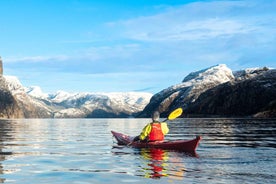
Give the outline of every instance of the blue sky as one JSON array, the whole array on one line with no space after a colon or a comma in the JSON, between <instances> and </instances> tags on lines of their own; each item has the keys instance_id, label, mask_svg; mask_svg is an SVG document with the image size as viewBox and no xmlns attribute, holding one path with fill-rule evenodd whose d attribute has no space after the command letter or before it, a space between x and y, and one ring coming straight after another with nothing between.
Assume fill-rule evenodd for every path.
<instances>
[{"instance_id":1,"label":"blue sky","mask_svg":"<svg viewBox=\"0 0 276 184\"><path fill-rule=\"evenodd\" d=\"M206 1L166 0L103 0L99 1L87 0L0 0L0 52L4 65L4 75L12 75L17 76L24 86L40 86L44 92L52 93L58 90L64 90L70 92L117 92L140 91L156 93L163 89L180 82L188 73L219 64L225 64L233 70L265 66L276 68L276 0Z\"/></svg>"}]
</instances>

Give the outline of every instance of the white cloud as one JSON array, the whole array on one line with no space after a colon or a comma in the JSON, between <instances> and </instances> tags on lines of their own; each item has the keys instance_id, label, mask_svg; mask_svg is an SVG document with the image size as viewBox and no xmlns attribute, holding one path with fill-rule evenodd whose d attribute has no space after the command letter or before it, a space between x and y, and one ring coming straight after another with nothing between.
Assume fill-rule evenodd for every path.
<instances>
[{"instance_id":1,"label":"white cloud","mask_svg":"<svg viewBox=\"0 0 276 184\"><path fill-rule=\"evenodd\" d=\"M51 61L95 61L113 59L118 59L119 62L121 58L122 59L127 59L133 57L133 55L141 50L140 45L138 44L118 44L116 45L112 45L87 47L87 48L80 49L71 53L67 55L62 54L64 55L42 56L20 56L4 57L3 60L8 63L25 62L31 63L35 63Z\"/></svg>"},{"instance_id":2,"label":"white cloud","mask_svg":"<svg viewBox=\"0 0 276 184\"><path fill-rule=\"evenodd\" d=\"M257 15L253 13L264 5L260 4L256 4L249 1L213 1L211 2L198 2L175 8L171 8L166 12L157 15L137 18L129 20L114 22L107 25L112 28L121 30L121 36L125 38L141 41L180 41L191 40L212 39L218 37L230 37L237 34L250 34L262 29L262 22L267 20L262 20L257 16L265 16L266 12L262 12ZM273 12L271 9L269 13Z\"/></svg>"},{"instance_id":3,"label":"white cloud","mask_svg":"<svg viewBox=\"0 0 276 184\"><path fill-rule=\"evenodd\" d=\"M9 57L5 58L5 62L11 63L16 62L43 62L52 60L61 61L67 60L69 57L65 55L59 55L55 56L25 56L19 57L21 56L15 57Z\"/></svg>"},{"instance_id":4,"label":"white cloud","mask_svg":"<svg viewBox=\"0 0 276 184\"><path fill-rule=\"evenodd\" d=\"M133 32L128 34L129 37L135 40L152 41L174 41L193 40L210 39L222 36L223 37L231 36L235 34L245 34L255 30L255 28L245 25L241 22L233 20L213 19L209 19L205 20L201 20L188 22L184 23L180 23L173 26L165 27L164 25L163 29L157 28L154 30L144 30L144 32Z\"/></svg>"}]
</instances>

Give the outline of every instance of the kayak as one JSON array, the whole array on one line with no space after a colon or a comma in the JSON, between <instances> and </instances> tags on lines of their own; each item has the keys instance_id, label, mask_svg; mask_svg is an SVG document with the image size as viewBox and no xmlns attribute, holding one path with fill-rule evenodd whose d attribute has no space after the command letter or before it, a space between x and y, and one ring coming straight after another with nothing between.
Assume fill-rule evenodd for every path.
<instances>
[{"instance_id":1,"label":"kayak","mask_svg":"<svg viewBox=\"0 0 276 184\"><path fill-rule=\"evenodd\" d=\"M111 131L111 132L117 141L118 143L118 145L125 145L130 146L136 148L156 148L170 150L180 151L195 152L196 149L199 144L199 142L201 139L200 135L199 137L198 135L195 139L189 140L180 140L168 141L164 141L144 142L138 142L140 141L132 142L132 141L134 137L129 136L124 134L113 131Z\"/></svg>"}]
</instances>

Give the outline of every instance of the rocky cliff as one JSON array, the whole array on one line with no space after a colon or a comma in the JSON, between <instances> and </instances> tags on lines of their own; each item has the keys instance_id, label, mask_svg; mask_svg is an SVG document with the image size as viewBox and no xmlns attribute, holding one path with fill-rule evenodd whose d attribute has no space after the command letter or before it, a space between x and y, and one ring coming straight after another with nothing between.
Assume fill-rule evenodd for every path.
<instances>
[{"instance_id":1,"label":"rocky cliff","mask_svg":"<svg viewBox=\"0 0 276 184\"><path fill-rule=\"evenodd\" d=\"M3 75L3 64L1 56L0 57L0 75Z\"/></svg>"},{"instance_id":2,"label":"rocky cliff","mask_svg":"<svg viewBox=\"0 0 276 184\"><path fill-rule=\"evenodd\" d=\"M153 96L150 102L138 116L139 117L148 117L156 109L162 112L162 116L167 116L172 110L178 107L182 107L185 111L183 116L188 117L252 117L276 117L275 109L276 99L276 70L269 69L265 67L263 68L248 69L241 71L233 72L225 65L219 65L189 74L180 84L172 86L160 92Z\"/></svg>"},{"instance_id":3,"label":"rocky cliff","mask_svg":"<svg viewBox=\"0 0 276 184\"><path fill-rule=\"evenodd\" d=\"M17 102L8 88L8 85L4 77L2 76L0 76L0 118L23 118L24 116L23 112L20 108Z\"/></svg>"},{"instance_id":4,"label":"rocky cliff","mask_svg":"<svg viewBox=\"0 0 276 184\"><path fill-rule=\"evenodd\" d=\"M201 94L197 100L186 109L186 114L200 114L211 115L234 116L238 116L245 117L243 116L266 117L276 117L276 110L275 106L276 102L276 70L269 70L271 71L266 71L252 78L247 79L243 80L233 81L222 84L207 91Z\"/></svg>"},{"instance_id":5,"label":"rocky cliff","mask_svg":"<svg viewBox=\"0 0 276 184\"><path fill-rule=\"evenodd\" d=\"M23 112L23 117L21 118L51 118L52 116L52 109L41 100L37 99L34 98L26 93L25 89L17 78L13 76L4 76L5 79L7 84L7 87L10 92L14 98L21 111Z\"/></svg>"}]
</instances>

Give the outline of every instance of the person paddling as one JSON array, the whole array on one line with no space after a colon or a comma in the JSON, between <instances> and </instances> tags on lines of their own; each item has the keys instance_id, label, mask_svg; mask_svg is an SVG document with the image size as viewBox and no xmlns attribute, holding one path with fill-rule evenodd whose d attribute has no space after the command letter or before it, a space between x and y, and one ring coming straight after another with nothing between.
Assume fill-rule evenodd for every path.
<instances>
[{"instance_id":1,"label":"person paddling","mask_svg":"<svg viewBox=\"0 0 276 184\"><path fill-rule=\"evenodd\" d=\"M162 141L164 140L164 136L169 132L169 129L166 122L159 122L159 119L160 115L158 111L155 111L152 115L152 122L147 124L143 129L139 136L137 136L132 140L135 141L149 142L156 141Z\"/></svg>"}]
</instances>

